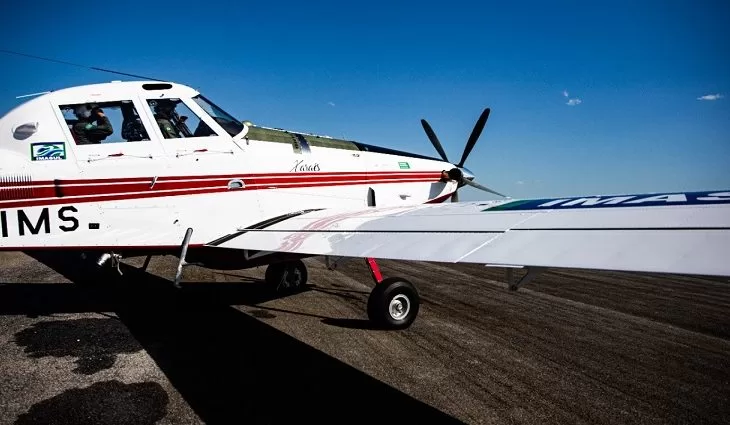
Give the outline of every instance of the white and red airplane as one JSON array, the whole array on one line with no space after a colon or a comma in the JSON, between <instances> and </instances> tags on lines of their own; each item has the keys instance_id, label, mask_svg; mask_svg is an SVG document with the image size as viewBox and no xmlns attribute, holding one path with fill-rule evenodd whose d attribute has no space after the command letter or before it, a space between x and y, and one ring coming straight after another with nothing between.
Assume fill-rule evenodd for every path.
<instances>
[{"instance_id":1,"label":"white and red airplane","mask_svg":"<svg viewBox=\"0 0 730 425\"><path fill-rule=\"evenodd\" d=\"M487 121L489 108L480 116L458 164L450 163L430 126L422 120L425 131L440 155L438 159L345 140L249 125L237 120L190 87L166 82L113 82L65 89L42 94L15 108L0 119L0 250L71 249L94 254L99 264L116 264L122 256L176 255L180 260L175 281L178 285L184 265L193 263L216 269L240 269L267 264L266 281L281 288L301 289L308 279L302 257L313 256L366 258L376 284L368 302L368 317L385 328L405 328L413 322L419 310L419 296L412 284L395 276L383 280L374 258L475 263L509 268L524 267L528 272L513 288L547 267L730 276L730 190L472 202L457 202L457 190L465 185L496 193L474 182L464 163Z\"/></svg>"}]
</instances>

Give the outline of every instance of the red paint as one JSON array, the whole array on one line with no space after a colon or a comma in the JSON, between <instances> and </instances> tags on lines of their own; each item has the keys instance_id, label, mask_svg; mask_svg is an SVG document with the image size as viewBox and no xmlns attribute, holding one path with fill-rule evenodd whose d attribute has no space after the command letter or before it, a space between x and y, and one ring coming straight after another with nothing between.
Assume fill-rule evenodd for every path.
<instances>
[{"instance_id":1,"label":"red paint","mask_svg":"<svg viewBox=\"0 0 730 425\"><path fill-rule=\"evenodd\" d=\"M364 174L356 176L339 174L333 176L317 175L301 175L297 173L287 173L278 178L274 175L259 175L248 177L240 175L222 178L210 176L189 176L186 181L176 178L158 178L153 187L152 178L144 179L67 180L52 182L32 182L32 191L26 192L25 196L0 202L0 208L17 208L34 206L111 201L157 197L207 194L212 193L228 192L228 181L232 178L242 178L246 186L235 191L283 188L323 187L362 184L375 184L421 182L434 182L438 180L437 172L419 172L417 173L390 173Z\"/></svg>"},{"instance_id":2,"label":"red paint","mask_svg":"<svg viewBox=\"0 0 730 425\"><path fill-rule=\"evenodd\" d=\"M273 186L284 188L350 185L357 184L420 182L440 181L440 172L384 172L375 174L343 172L339 173L285 173L252 175L180 176L159 177L152 188L152 177L144 177L109 179L65 180L26 182L0 182L0 186L17 185L32 189L23 198L9 202L0 202L0 208L14 208L63 204L127 200L157 197L210 194L215 193L230 192L227 186L229 180L236 178L245 179L246 187L237 190L248 190L269 189ZM0 251L13 251L39 249L66 250L107 250L180 249L176 246L84 246L0 247ZM380 283L384 279L375 258L366 258L366 262L376 283ZM451 193L427 201L426 203L440 203L451 197ZM191 248L204 246L204 244L190 244ZM62 197L56 197L57 193L62 193Z\"/></svg>"},{"instance_id":3,"label":"red paint","mask_svg":"<svg viewBox=\"0 0 730 425\"><path fill-rule=\"evenodd\" d=\"M367 257L365 260L370 270L372 276L376 284L377 284L381 283L383 279L382 274L376 261L374 258Z\"/></svg>"},{"instance_id":4,"label":"red paint","mask_svg":"<svg viewBox=\"0 0 730 425\"><path fill-rule=\"evenodd\" d=\"M268 177L283 177L302 178L306 179L312 177L353 176L360 176L357 178L390 177L399 176L408 178L417 177L441 177L440 172L430 171L387 171L374 173L365 171L360 172L313 172L250 174L205 175L163 176L159 176L158 181L170 181L204 179L214 179L221 180L259 178ZM23 182L24 185L37 186L59 184L75 184L110 183L147 182L151 181L154 176L143 176L139 177L111 178L104 179L52 180L28 182Z\"/></svg>"},{"instance_id":5,"label":"red paint","mask_svg":"<svg viewBox=\"0 0 730 425\"><path fill-rule=\"evenodd\" d=\"M454 193L448 193L450 194L443 195L436 198L434 198L424 203L428 204L437 203L441 203L450 198L453 194Z\"/></svg>"}]
</instances>

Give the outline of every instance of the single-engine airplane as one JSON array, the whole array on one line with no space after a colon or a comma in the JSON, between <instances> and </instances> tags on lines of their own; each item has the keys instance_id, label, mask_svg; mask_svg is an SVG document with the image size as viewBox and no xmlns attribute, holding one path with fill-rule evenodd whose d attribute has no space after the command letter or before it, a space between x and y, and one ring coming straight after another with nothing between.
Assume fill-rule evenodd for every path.
<instances>
[{"instance_id":1,"label":"single-engine airplane","mask_svg":"<svg viewBox=\"0 0 730 425\"><path fill-rule=\"evenodd\" d=\"M498 195L502 195L476 182L465 163L484 127L491 109L485 109L475 125L459 163L450 162L429 123L421 122L440 159L347 140L254 125L235 118L194 89L173 82L118 81L49 91L27 101L0 118L0 250L79 250L106 267L130 256L147 256L145 270L152 255L173 255L180 258L174 284L179 285L184 265L195 264L215 269L241 269L268 264L265 280L281 290L298 291L307 283L307 270L301 258L324 255L331 266L342 258L364 258L376 283L367 303L368 318L382 328L401 329L411 326L419 310L419 293L411 283L398 277L383 278L375 258L481 264L507 268L512 289L528 281L545 268L573 268L730 276L730 190L467 202L458 202L458 190L467 185ZM510 272L517 267L528 271L518 282Z\"/></svg>"}]
</instances>

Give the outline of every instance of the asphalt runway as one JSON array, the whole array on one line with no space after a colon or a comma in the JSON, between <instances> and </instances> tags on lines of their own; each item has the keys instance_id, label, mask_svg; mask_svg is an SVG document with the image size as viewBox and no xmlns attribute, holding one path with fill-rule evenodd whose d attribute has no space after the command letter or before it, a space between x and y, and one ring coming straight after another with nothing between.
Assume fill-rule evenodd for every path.
<instances>
[{"instance_id":1,"label":"asphalt runway","mask_svg":"<svg viewBox=\"0 0 730 425\"><path fill-rule=\"evenodd\" d=\"M403 276L417 285L424 303L413 327L403 331L370 330L364 309L372 283L363 260L352 260L329 272L320 259L308 259L310 289L302 293L276 299L262 282L264 268L230 272L189 267L185 271L183 289L172 288L176 258L154 257L147 274L137 269L143 259L125 259L122 278L99 281L91 277L75 255L0 253L0 424L69 424L326 423L615 424L730 424L730 280L680 276L572 271L547 272L516 292L507 291L502 271L481 266L380 261L385 276Z\"/></svg>"}]
</instances>

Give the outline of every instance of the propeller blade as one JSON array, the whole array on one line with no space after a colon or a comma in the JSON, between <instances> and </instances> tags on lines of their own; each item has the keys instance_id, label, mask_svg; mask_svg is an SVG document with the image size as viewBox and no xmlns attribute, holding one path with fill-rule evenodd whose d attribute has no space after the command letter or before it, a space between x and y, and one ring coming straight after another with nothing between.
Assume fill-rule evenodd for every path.
<instances>
[{"instance_id":1,"label":"propeller blade","mask_svg":"<svg viewBox=\"0 0 730 425\"><path fill-rule=\"evenodd\" d=\"M507 198L507 196L500 193L492 190L475 182L471 181L467 179L463 179L462 182L463 183L484 191L503 197Z\"/></svg>"},{"instance_id":2,"label":"propeller blade","mask_svg":"<svg viewBox=\"0 0 730 425\"><path fill-rule=\"evenodd\" d=\"M478 119L465 147L461 160L457 166L462 168L469 154L473 148L483 129L489 116L490 112L490 108L486 108Z\"/></svg>"},{"instance_id":3,"label":"propeller blade","mask_svg":"<svg viewBox=\"0 0 730 425\"><path fill-rule=\"evenodd\" d=\"M421 121L422 125L429 139L437 151L445 162L449 162L447 158L446 154L442 147L442 146L434 132L428 123L423 118Z\"/></svg>"}]
</instances>

